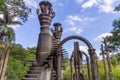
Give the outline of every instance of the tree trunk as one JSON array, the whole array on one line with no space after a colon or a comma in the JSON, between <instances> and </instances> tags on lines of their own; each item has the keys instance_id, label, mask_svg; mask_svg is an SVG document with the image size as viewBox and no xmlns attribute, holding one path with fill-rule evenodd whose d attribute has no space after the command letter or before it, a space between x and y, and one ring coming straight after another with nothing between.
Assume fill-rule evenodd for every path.
<instances>
[{"instance_id":1,"label":"tree trunk","mask_svg":"<svg viewBox=\"0 0 120 80\"><path fill-rule=\"evenodd\" d=\"M108 50L106 53L107 57L108 67L109 72L110 80L114 80L113 74L112 71L111 63L109 55L109 54Z\"/></svg>"},{"instance_id":2,"label":"tree trunk","mask_svg":"<svg viewBox=\"0 0 120 80\"><path fill-rule=\"evenodd\" d=\"M104 53L102 53L103 60L104 68L104 72L106 80L108 80L108 75L106 67L106 61Z\"/></svg>"}]
</instances>

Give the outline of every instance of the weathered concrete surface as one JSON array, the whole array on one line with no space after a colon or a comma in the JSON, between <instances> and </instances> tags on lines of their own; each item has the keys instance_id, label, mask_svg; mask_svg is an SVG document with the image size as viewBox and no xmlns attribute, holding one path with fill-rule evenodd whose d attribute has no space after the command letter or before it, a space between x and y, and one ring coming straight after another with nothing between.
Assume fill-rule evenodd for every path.
<instances>
[{"instance_id":1,"label":"weathered concrete surface","mask_svg":"<svg viewBox=\"0 0 120 80\"><path fill-rule=\"evenodd\" d=\"M38 18L41 26L40 29L40 34L39 35L37 49L36 54L37 62L41 65L43 65L44 62L48 56L49 55L50 55L52 47L52 42L51 38L52 40L50 33L50 28L49 27L51 23L52 18L56 15L55 14L53 11L51 3L50 3L47 1L43 1L39 3L40 7L41 13L38 8L37 10Z\"/></svg>"},{"instance_id":2,"label":"weathered concrete surface","mask_svg":"<svg viewBox=\"0 0 120 80\"><path fill-rule=\"evenodd\" d=\"M44 70L43 70L41 74L38 79L39 80L50 80L51 78L51 70L52 69L48 68Z\"/></svg>"}]
</instances>

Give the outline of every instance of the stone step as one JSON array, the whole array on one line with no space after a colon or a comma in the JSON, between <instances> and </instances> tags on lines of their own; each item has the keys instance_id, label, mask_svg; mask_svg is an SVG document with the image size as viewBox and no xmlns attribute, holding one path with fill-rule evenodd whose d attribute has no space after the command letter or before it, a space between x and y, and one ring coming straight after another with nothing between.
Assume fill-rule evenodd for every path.
<instances>
[{"instance_id":1,"label":"stone step","mask_svg":"<svg viewBox=\"0 0 120 80\"><path fill-rule=\"evenodd\" d=\"M53 59L53 56L51 56L46 59L48 60Z\"/></svg>"},{"instance_id":2,"label":"stone step","mask_svg":"<svg viewBox=\"0 0 120 80\"><path fill-rule=\"evenodd\" d=\"M57 75L52 75L52 77L57 77Z\"/></svg>"},{"instance_id":3,"label":"stone step","mask_svg":"<svg viewBox=\"0 0 120 80\"><path fill-rule=\"evenodd\" d=\"M25 77L28 78L37 78L38 74L26 74Z\"/></svg>"},{"instance_id":4,"label":"stone step","mask_svg":"<svg viewBox=\"0 0 120 80\"><path fill-rule=\"evenodd\" d=\"M46 64L50 62L50 60L45 60L44 63L46 63Z\"/></svg>"},{"instance_id":5,"label":"stone step","mask_svg":"<svg viewBox=\"0 0 120 80\"><path fill-rule=\"evenodd\" d=\"M41 70L41 67L30 67L30 70Z\"/></svg>"},{"instance_id":6,"label":"stone step","mask_svg":"<svg viewBox=\"0 0 120 80\"><path fill-rule=\"evenodd\" d=\"M36 61L34 60L28 60L27 63L36 63Z\"/></svg>"},{"instance_id":7,"label":"stone step","mask_svg":"<svg viewBox=\"0 0 120 80\"><path fill-rule=\"evenodd\" d=\"M52 77L52 80L57 80L57 78L56 77Z\"/></svg>"},{"instance_id":8,"label":"stone step","mask_svg":"<svg viewBox=\"0 0 120 80\"><path fill-rule=\"evenodd\" d=\"M36 62L32 63L33 66L38 66L40 65Z\"/></svg>"},{"instance_id":9,"label":"stone step","mask_svg":"<svg viewBox=\"0 0 120 80\"><path fill-rule=\"evenodd\" d=\"M36 64L38 63L34 60L29 60L27 61L26 61L25 65L28 66L32 66L32 64Z\"/></svg>"},{"instance_id":10,"label":"stone step","mask_svg":"<svg viewBox=\"0 0 120 80\"><path fill-rule=\"evenodd\" d=\"M37 78L23 78L20 80L37 80Z\"/></svg>"},{"instance_id":11,"label":"stone step","mask_svg":"<svg viewBox=\"0 0 120 80\"><path fill-rule=\"evenodd\" d=\"M41 73L41 70L30 70L26 73L31 74L37 74Z\"/></svg>"},{"instance_id":12,"label":"stone step","mask_svg":"<svg viewBox=\"0 0 120 80\"><path fill-rule=\"evenodd\" d=\"M56 73L56 71L54 70L51 72Z\"/></svg>"}]
</instances>

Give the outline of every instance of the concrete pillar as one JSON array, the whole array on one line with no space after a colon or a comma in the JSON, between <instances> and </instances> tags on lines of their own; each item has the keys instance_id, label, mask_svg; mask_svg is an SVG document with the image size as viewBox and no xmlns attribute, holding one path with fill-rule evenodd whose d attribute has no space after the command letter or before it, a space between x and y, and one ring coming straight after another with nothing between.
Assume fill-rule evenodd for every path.
<instances>
[{"instance_id":1,"label":"concrete pillar","mask_svg":"<svg viewBox=\"0 0 120 80\"><path fill-rule=\"evenodd\" d=\"M48 68L44 70L43 70L38 79L39 80L50 80L51 78L51 70L52 69Z\"/></svg>"},{"instance_id":2,"label":"concrete pillar","mask_svg":"<svg viewBox=\"0 0 120 80\"><path fill-rule=\"evenodd\" d=\"M52 42L50 32L50 28L49 27L51 23L51 21L55 15L55 13L53 11L51 3L50 3L47 1L43 1L39 3L41 10L37 9L38 18L41 26L40 28L40 32L38 42L36 54L36 58L38 63L42 65L47 57L48 57L49 54L50 56L52 46Z\"/></svg>"}]
</instances>

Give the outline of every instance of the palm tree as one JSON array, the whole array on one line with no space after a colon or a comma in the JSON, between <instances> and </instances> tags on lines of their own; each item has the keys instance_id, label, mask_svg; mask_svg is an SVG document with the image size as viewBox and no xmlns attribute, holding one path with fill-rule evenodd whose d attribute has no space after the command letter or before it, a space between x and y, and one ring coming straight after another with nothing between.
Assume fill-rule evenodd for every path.
<instances>
[{"instance_id":1,"label":"palm tree","mask_svg":"<svg viewBox=\"0 0 120 80\"><path fill-rule=\"evenodd\" d=\"M110 80L114 80L112 69L110 57L109 54L110 56L108 46L106 38L104 38L104 41L103 41L105 49L107 62L108 64L108 68L109 72L108 70L109 74Z\"/></svg>"},{"instance_id":2,"label":"palm tree","mask_svg":"<svg viewBox=\"0 0 120 80\"><path fill-rule=\"evenodd\" d=\"M8 27L10 26L8 25L14 25L23 24L21 23L27 21L27 16L28 18L30 11L31 13L31 9L26 6L23 0L0 0L0 16L2 13L3 17L4 18L0 18L0 38L6 37L7 40L4 41L10 42L15 39L15 34L13 29ZM21 19L21 21L19 20L15 20L13 19L17 18Z\"/></svg>"},{"instance_id":3,"label":"palm tree","mask_svg":"<svg viewBox=\"0 0 120 80\"><path fill-rule=\"evenodd\" d=\"M5 10L1 11L0 10L0 14L4 15L3 16L3 18L0 18L0 39L4 42L10 43L14 41L15 39L15 34L14 30L10 27L8 26L11 25L15 25L22 24L18 21L13 20L17 17L16 16L12 16L9 12L9 11L4 3L4 6Z\"/></svg>"},{"instance_id":4,"label":"palm tree","mask_svg":"<svg viewBox=\"0 0 120 80\"><path fill-rule=\"evenodd\" d=\"M6 42L10 44L11 43L15 41L15 34L14 30L10 27L6 27L1 31L0 35L0 39L4 42Z\"/></svg>"},{"instance_id":5,"label":"palm tree","mask_svg":"<svg viewBox=\"0 0 120 80\"><path fill-rule=\"evenodd\" d=\"M21 24L17 21L13 21L13 18L12 17L8 15L8 13L6 13L5 15L4 13L4 17L5 18L1 19L0 23L1 21L1 25L0 28L1 26L0 31L0 39L4 42L10 43L14 41L15 39L15 34L14 30L10 27L8 26L10 25L14 25Z\"/></svg>"}]
</instances>

